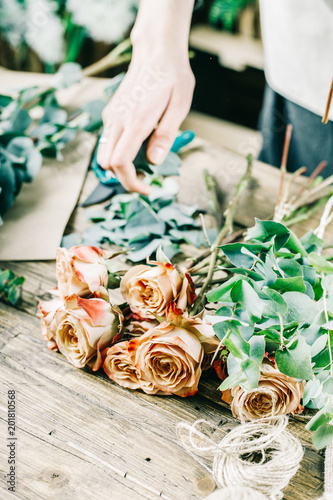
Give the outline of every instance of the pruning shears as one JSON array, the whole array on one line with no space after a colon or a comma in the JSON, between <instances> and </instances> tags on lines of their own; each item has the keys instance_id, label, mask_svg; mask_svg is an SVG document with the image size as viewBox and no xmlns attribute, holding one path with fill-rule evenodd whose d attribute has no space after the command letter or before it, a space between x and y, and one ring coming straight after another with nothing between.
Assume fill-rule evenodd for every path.
<instances>
[{"instance_id":1,"label":"pruning shears","mask_svg":"<svg viewBox=\"0 0 333 500\"><path fill-rule=\"evenodd\" d=\"M100 167L97 162L97 147L94 156L92 160L91 167L99 181L99 185L95 189L82 204L82 206L88 206L103 202L115 195L125 191L116 177L110 170L105 170ZM172 153L178 153L180 149L189 144L195 138L195 132L188 130L180 133L176 138L171 148Z\"/></svg>"}]
</instances>

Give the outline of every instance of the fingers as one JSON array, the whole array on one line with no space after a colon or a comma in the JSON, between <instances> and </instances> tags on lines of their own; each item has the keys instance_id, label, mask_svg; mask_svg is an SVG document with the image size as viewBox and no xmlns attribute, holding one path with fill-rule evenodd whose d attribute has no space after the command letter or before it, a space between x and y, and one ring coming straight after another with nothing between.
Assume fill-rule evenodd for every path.
<instances>
[{"instance_id":1,"label":"fingers","mask_svg":"<svg viewBox=\"0 0 333 500\"><path fill-rule=\"evenodd\" d=\"M147 149L147 157L150 162L157 165L162 163L170 150L177 135L180 126L189 111L191 103L191 95L189 100L188 98L182 99L176 95L173 95L168 106L151 138L150 138Z\"/></svg>"},{"instance_id":2,"label":"fingers","mask_svg":"<svg viewBox=\"0 0 333 500\"><path fill-rule=\"evenodd\" d=\"M126 163L125 164L123 160L119 163L112 162L112 168L117 178L124 188L128 191L137 192L146 196L150 195L151 187L138 179L134 165L132 162Z\"/></svg>"},{"instance_id":3,"label":"fingers","mask_svg":"<svg viewBox=\"0 0 333 500\"><path fill-rule=\"evenodd\" d=\"M104 128L101 139L105 142L99 142L97 154L97 163L104 169L109 169L112 163L110 163L113 150L121 135L122 131L122 127L113 126L115 127L105 125Z\"/></svg>"}]
</instances>

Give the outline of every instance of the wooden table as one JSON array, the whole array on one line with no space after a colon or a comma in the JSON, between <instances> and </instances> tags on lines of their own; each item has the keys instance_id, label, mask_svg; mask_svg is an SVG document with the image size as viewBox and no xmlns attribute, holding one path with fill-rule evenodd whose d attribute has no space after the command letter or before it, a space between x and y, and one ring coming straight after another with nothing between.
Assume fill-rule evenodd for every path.
<instances>
[{"instance_id":1,"label":"wooden table","mask_svg":"<svg viewBox=\"0 0 333 500\"><path fill-rule=\"evenodd\" d=\"M36 316L37 296L55 285L55 261L41 262L8 262L0 264L26 277L23 294L23 302L18 310L0 303L0 382L1 386L0 419L1 429L0 468L1 472L0 497L38 500L57 499L79 500L84 499L112 500L163 499L186 500L203 498L215 489L215 484L209 473L185 452L176 435L176 425L183 420L193 423L196 419L203 418L221 428L231 429L240 423L232 417L230 410L221 400L217 378L203 379L198 393L193 397L186 398L149 396L138 391L131 392L116 385L101 375L93 375L73 367L60 355L48 350L41 337L39 322ZM180 201L206 203L201 171L205 167L216 174L226 201L233 186L244 170L246 161L238 155L228 153L216 145L198 139L183 155ZM302 500L318 498L323 488L323 454L312 447L310 433L304 429L305 417L291 417L289 429L300 438L305 450L305 455L300 469L285 492L285 499ZM253 225L253 216L264 218L270 216L278 188L278 170L256 162L250 188L243 198L236 222L244 227ZM14 496L7 490L5 475L8 471L7 432L7 392L13 388L17 395L17 441L18 445L17 492ZM87 225L83 208L77 208L69 223L70 229L81 230ZM96 183L96 179L89 173L82 195L83 199ZM297 227L298 234L318 224L318 218ZM85 89L95 94L97 86L95 80L85 82ZM328 243L333 241L333 230L327 232Z\"/></svg>"}]
</instances>

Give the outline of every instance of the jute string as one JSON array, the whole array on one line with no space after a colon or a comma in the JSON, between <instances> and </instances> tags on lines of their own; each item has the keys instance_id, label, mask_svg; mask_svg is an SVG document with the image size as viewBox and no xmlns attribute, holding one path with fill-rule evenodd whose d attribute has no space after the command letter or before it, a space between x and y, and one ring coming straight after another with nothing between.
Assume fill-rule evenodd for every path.
<instances>
[{"instance_id":1,"label":"jute string","mask_svg":"<svg viewBox=\"0 0 333 500\"><path fill-rule=\"evenodd\" d=\"M222 430L203 420L198 420L192 425L186 422L180 423L177 427L177 434L186 450L206 469L212 474L217 486L222 489L216 491L207 498L211 500L232 500L279 500L283 498L283 490L297 471L303 456L303 451L300 441L286 430L288 423L288 418L283 416L262 419L240 425L230 431L218 442L212 441L211 434ZM257 461L248 461L251 456L257 459Z\"/></svg>"}]
</instances>

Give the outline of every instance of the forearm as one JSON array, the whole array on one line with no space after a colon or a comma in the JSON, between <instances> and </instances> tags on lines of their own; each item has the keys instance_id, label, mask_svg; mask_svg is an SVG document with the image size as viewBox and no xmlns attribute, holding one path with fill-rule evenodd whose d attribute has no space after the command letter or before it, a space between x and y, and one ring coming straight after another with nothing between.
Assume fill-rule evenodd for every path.
<instances>
[{"instance_id":1,"label":"forearm","mask_svg":"<svg viewBox=\"0 0 333 500\"><path fill-rule=\"evenodd\" d=\"M163 47L171 52L177 52L179 56L187 54L188 48L188 39L193 8L194 4L194 0L141 0L137 19L131 35L134 52L143 49L158 50Z\"/></svg>"}]
</instances>

